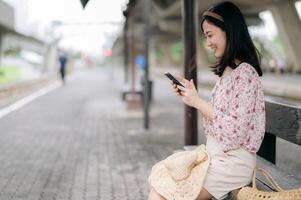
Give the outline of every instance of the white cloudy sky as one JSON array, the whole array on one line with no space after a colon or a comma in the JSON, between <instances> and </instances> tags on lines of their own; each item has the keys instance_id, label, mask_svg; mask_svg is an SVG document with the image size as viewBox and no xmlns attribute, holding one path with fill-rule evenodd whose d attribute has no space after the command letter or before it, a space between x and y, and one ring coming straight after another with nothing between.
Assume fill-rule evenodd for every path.
<instances>
[{"instance_id":1,"label":"white cloudy sky","mask_svg":"<svg viewBox=\"0 0 301 200\"><path fill-rule=\"evenodd\" d=\"M122 27L122 23L124 19L122 13L128 0L112 0L108 1L98 0L90 0L85 9L83 9L80 0L4 0L14 6L16 12L15 17L16 29L21 32L30 33L32 28L41 35L42 33L45 34L43 29L53 21L58 20L64 23L74 24L75 23L84 23L81 25L72 25L62 26L56 29L56 32L62 32L63 38L60 43L64 47L85 51L89 53L102 54L102 47L109 47L119 31ZM106 24L101 25L97 24L91 25L84 24L87 22L91 23L104 22L120 22L120 25L112 25Z\"/></svg>"},{"instance_id":2,"label":"white cloudy sky","mask_svg":"<svg viewBox=\"0 0 301 200\"><path fill-rule=\"evenodd\" d=\"M30 33L34 27L35 32L46 34L43 31L45 27L55 20L59 20L65 23L92 22L123 22L123 18L122 13L128 0L112 0L108 1L104 0L90 0L85 9L83 9L79 0L4 0L15 7L15 20L16 28L18 31ZM103 48L111 47L112 41L116 36L120 30L122 26L102 25L68 25L57 28L56 32L61 32L64 37L60 44L65 47L84 51L95 54L102 54ZM270 12L265 12L260 15L266 23L265 26L260 28L264 32L268 33L270 38L277 33L277 30L271 14ZM301 10L301 1L296 4L300 16Z\"/></svg>"}]
</instances>

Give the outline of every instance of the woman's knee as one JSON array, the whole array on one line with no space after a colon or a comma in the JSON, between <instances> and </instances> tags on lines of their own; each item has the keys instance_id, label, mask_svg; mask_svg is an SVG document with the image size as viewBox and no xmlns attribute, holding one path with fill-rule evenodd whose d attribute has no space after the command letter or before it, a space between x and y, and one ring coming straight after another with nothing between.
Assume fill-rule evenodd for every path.
<instances>
[{"instance_id":1,"label":"woman's knee","mask_svg":"<svg viewBox=\"0 0 301 200\"><path fill-rule=\"evenodd\" d=\"M152 188L149 194L148 200L166 200Z\"/></svg>"},{"instance_id":2,"label":"woman's knee","mask_svg":"<svg viewBox=\"0 0 301 200\"><path fill-rule=\"evenodd\" d=\"M212 197L212 195L204 188L203 187L197 199L198 200L210 200Z\"/></svg>"}]
</instances>

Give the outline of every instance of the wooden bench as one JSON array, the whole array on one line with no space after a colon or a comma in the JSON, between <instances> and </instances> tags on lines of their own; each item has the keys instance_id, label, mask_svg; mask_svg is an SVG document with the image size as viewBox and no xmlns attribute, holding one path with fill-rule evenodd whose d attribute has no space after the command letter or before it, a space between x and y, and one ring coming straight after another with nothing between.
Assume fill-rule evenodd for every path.
<instances>
[{"instance_id":1,"label":"wooden bench","mask_svg":"<svg viewBox=\"0 0 301 200\"><path fill-rule=\"evenodd\" d=\"M301 181L293 176L297 174L289 174L282 169L277 168L276 150L277 138L280 138L284 140L289 142L288 145L297 144L300 148L301 142L301 103L294 101L290 101L279 98L273 97L265 97L266 107L266 133L261 147L258 153L257 165L262 167L268 171L272 176L279 184L282 188L286 189L301 188ZM256 184L259 190L264 190L271 191L274 189L269 182L262 177L263 176L258 175L256 179ZM237 190L230 193L228 200L232 200L236 199L236 195L238 191ZM296 162L300 162L300 160L296 160ZM288 165L293 163L287 163Z\"/></svg>"},{"instance_id":2,"label":"wooden bench","mask_svg":"<svg viewBox=\"0 0 301 200\"><path fill-rule=\"evenodd\" d=\"M129 84L127 84L123 86L121 90L122 90L121 93L122 100L125 100L127 95L132 93L131 89L131 85ZM136 84L135 87L135 91L134 93L141 96L143 95L143 89L141 85L140 84Z\"/></svg>"},{"instance_id":3,"label":"wooden bench","mask_svg":"<svg viewBox=\"0 0 301 200\"><path fill-rule=\"evenodd\" d=\"M121 96L123 101L124 100L125 100L127 95L131 94L132 93L131 89L131 85L129 84L127 84L122 87ZM140 84L136 84L135 86L135 90L134 94L136 94L140 96L141 96L142 100L144 97L144 84L142 81ZM149 89L148 98L150 99L148 99L151 103L152 99L153 81L150 80L148 83L149 85Z\"/></svg>"},{"instance_id":4,"label":"wooden bench","mask_svg":"<svg viewBox=\"0 0 301 200\"><path fill-rule=\"evenodd\" d=\"M298 174L289 174L282 169L277 166L276 151L276 141L278 137L284 140L289 142L288 145L298 145L301 149L301 103L294 101L282 100L284 99L273 97L265 97L266 113L266 134L260 149L258 153L257 160L257 165L262 167L267 170L278 183L282 188L286 189L301 188L301 180L293 177ZM256 184L258 189L263 190L269 191L273 191L272 185L259 174L256 178ZM225 200L235 200L239 189L231 192ZM194 146L185 146L184 149L187 150L194 148ZM301 162L300 160L296 160L296 162ZM293 163L287 163L289 165Z\"/></svg>"}]
</instances>

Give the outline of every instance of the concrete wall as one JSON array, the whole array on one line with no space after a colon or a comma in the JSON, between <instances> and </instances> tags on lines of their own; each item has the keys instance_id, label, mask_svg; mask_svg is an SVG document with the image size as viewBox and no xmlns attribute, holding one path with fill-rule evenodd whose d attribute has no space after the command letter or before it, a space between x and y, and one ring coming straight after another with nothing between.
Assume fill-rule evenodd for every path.
<instances>
[{"instance_id":1,"label":"concrete wall","mask_svg":"<svg viewBox=\"0 0 301 200\"><path fill-rule=\"evenodd\" d=\"M19 35L11 33L7 34L5 34L2 39L2 52L3 52L9 49L13 49L17 48L29 50L39 53L43 54L45 51L45 44L29 37Z\"/></svg>"},{"instance_id":2,"label":"concrete wall","mask_svg":"<svg viewBox=\"0 0 301 200\"><path fill-rule=\"evenodd\" d=\"M0 1L0 25L7 27L11 29L14 29L14 25L15 21L14 16L14 9L6 3L1 0Z\"/></svg>"},{"instance_id":3,"label":"concrete wall","mask_svg":"<svg viewBox=\"0 0 301 200\"><path fill-rule=\"evenodd\" d=\"M284 48L292 71L295 72L301 73L301 48L301 44L298 40L301 36L301 22L296 9L293 1L282 1L270 7L272 13L276 23L279 31L279 35L284 45Z\"/></svg>"}]
</instances>

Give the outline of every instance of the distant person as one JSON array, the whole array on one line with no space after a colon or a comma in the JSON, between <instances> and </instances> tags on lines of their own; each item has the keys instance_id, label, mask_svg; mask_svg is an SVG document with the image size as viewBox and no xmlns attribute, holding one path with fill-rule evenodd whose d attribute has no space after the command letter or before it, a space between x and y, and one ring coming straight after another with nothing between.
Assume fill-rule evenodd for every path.
<instances>
[{"instance_id":1,"label":"distant person","mask_svg":"<svg viewBox=\"0 0 301 200\"><path fill-rule=\"evenodd\" d=\"M208 102L198 95L193 80L188 80L182 77L178 77L183 86L172 84L173 89L186 105L195 108L202 113L203 119L204 133L207 139L206 146L206 151L209 156L210 162L205 178L197 181L203 181L201 188L196 188L198 184L188 181L193 179L185 175L189 184L183 185L184 179L178 179L179 174L170 172L177 172L188 171L193 177L193 169L189 168L185 171L174 165L166 165L170 162L164 162L165 168L158 172L158 168L154 168L162 165L158 164L153 167L153 171L159 173L151 173L149 200L178 199L197 200L224 199L229 192L247 185L251 182L253 171L256 165L256 154L260 147L265 133L265 107L264 96L261 84L260 77L262 73L259 56L249 34L247 26L242 14L238 7L230 2L222 2L211 7L203 13L203 18L200 24L201 29L205 36L209 48L213 51L216 58L216 63L212 67L212 71L219 77L212 92ZM174 181L167 188L164 184L167 180ZM188 198L167 198L176 195L182 197L184 196ZM183 165L183 159L178 161L178 166ZM197 162L198 155L190 158ZM161 182L155 181L161 178ZM192 164L187 167L194 167ZM169 191L176 191L174 194ZM202 176L197 173L197 177Z\"/></svg>"},{"instance_id":2,"label":"distant person","mask_svg":"<svg viewBox=\"0 0 301 200\"><path fill-rule=\"evenodd\" d=\"M64 53L65 54L61 54L59 57L60 71L60 73L61 79L64 85L65 83L66 69L66 65L68 61L67 55Z\"/></svg>"},{"instance_id":3,"label":"distant person","mask_svg":"<svg viewBox=\"0 0 301 200\"><path fill-rule=\"evenodd\" d=\"M140 82L143 86L144 82L144 78L145 68L145 59L143 55L138 55L135 60L136 65L138 69L138 77L140 78Z\"/></svg>"}]
</instances>

